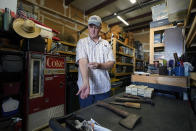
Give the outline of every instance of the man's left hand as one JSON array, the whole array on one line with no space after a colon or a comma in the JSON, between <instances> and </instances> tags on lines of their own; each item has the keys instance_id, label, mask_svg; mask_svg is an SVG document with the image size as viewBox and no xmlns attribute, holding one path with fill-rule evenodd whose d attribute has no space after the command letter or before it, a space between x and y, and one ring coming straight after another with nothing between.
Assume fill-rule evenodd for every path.
<instances>
[{"instance_id":1,"label":"man's left hand","mask_svg":"<svg viewBox=\"0 0 196 131\"><path fill-rule=\"evenodd\" d=\"M94 62L90 62L92 63L88 63L88 67L92 69L99 69L101 65L100 63Z\"/></svg>"}]
</instances>

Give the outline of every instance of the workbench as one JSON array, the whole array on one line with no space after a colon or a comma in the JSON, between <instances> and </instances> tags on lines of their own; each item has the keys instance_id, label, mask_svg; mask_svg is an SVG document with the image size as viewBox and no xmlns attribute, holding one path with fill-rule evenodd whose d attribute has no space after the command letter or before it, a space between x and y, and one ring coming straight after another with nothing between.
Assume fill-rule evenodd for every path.
<instances>
[{"instance_id":1,"label":"workbench","mask_svg":"<svg viewBox=\"0 0 196 131\"><path fill-rule=\"evenodd\" d=\"M189 81L188 77L180 76L167 76L155 74L145 75L141 75L135 74L131 76L131 78L132 84L141 85L146 85L152 88L154 88L160 90L176 92L180 93L187 92L187 90L189 87Z\"/></svg>"},{"instance_id":2,"label":"workbench","mask_svg":"<svg viewBox=\"0 0 196 131\"><path fill-rule=\"evenodd\" d=\"M141 109L129 108L117 105L113 105L126 111L131 113L135 113L141 115L142 117L135 126L133 130L134 131L196 131L196 117L193 113L190 107L188 102L177 99L170 98L163 96L154 96L152 100L155 102L155 106L154 106L147 104L141 104ZM94 104L90 106L79 110L75 112L73 112L77 115L78 115L87 120L93 119L97 122L103 126L112 130L113 131L127 131L129 130L125 128L120 125L119 126L119 121L123 118L103 107L96 106L96 104ZM106 102L114 101L115 96L122 96L122 93L116 95L104 100Z\"/></svg>"}]
</instances>

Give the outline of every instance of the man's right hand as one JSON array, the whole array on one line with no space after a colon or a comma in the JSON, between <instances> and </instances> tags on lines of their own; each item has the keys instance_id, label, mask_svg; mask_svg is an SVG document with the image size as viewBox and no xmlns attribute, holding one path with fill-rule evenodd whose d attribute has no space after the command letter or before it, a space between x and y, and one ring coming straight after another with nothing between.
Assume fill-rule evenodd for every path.
<instances>
[{"instance_id":1,"label":"man's right hand","mask_svg":"<svg viewBox=\"0 0 196 131\"><path fill-rule=\"evenodd\" d=\"M83 99L87 98L90 93L90 86L87 84L83 84L83 85L79 90L76 95L80 95L80 98Z\"/></svg>"}]
</instances>

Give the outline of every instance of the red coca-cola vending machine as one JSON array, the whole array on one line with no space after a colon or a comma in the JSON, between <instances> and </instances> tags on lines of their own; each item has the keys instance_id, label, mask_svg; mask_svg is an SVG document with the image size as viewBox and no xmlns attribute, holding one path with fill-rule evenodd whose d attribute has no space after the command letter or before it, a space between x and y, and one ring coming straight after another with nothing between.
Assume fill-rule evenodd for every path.
<instances>
[{"instance_id":1,"label":"red coca-cola vending machine","mask_svg":"<svg viewBox=\"0 0 196 131\"><path fill-rule=\"evenodd\" d=\"M27 71L26 94L25 109L26 115L25 117L26 121L25 126L26 124L25 130L30 131L42 128L42 127L47 126L49 121L52 117L63 116L65 115L65 104L65 69L65 57L60 56L56 55L51 55L33 52L29 52L27 55L27 67L28 65Z\"/></svg>"}]
</instances>

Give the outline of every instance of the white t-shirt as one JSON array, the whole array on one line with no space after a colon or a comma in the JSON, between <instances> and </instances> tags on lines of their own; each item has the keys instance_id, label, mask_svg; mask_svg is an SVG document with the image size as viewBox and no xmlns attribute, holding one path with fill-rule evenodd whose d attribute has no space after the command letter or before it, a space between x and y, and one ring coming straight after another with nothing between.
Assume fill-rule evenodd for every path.
<instances>
[{"instance_id":1,"label":"white t-shirt","mask_svg":"<svg viewBox=\"0 0 196 131\"><path fill-rule=\"evenodd\" d=\"M83 58L87 58L88 62L91 63L89 62L105 63L109 61L115 61L113 53L112 48L108 41L101 39L101 36L96 44L90 37L85 37L87 38L80 39L77 44L76 53L76 63L78 63L79 59ZM110 81L110 77L108 71L104 69L91 69L89 68L88 76L89 74L90 93L91 95L104 93L109 91L111 87ZM78 67L78 79L77 83L79 88L83 85L82 76L80 71Z\"/></svg>"}]
</instances>

